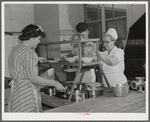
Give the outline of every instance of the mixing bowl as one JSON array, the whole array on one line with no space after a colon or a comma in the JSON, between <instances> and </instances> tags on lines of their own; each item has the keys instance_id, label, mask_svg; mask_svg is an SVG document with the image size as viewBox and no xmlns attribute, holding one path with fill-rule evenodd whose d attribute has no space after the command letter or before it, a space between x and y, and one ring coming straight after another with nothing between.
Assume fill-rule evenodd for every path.
<instances>
[{"instance_id":1,"label":"mixing bowl","mask_svg":"<svg viewBox=\"0 0 150 122\"><path fill-rule=\"evenodd\" d=\"M93 62L91 61L95 58L93 57L83 57L82 60L84 63L88 63Z\"/></svg>"},{"instance_id":2,"label":"mixing bowl","mask_svg":"<svg viewBox=\"0 0 150 122\"><path fill-rule=\"evenodd\" d=\"M75 62L76 58L77 57L70 57L65 59L70 63L71 63Z\"/></svg>"}]
</instances>

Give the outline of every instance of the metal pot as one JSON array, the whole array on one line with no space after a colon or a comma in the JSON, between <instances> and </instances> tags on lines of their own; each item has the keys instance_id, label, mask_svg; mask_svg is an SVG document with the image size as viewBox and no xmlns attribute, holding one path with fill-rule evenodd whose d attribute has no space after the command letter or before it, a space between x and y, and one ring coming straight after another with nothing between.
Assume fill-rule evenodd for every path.
<instances>
[{"instance_id":1,"label":"metal pot","mask_svg":"<svg viewBox=\"0 0 150 122\"><path fill-rule=\"evenodd\" d=\"M94 98L99 96L103 94L103 89L100 83L91 83L89 84L90 83L86 84L86 89L88 93L88 97L90 98Z\"/></svg>"},{"instance_id":2,"label":"metal pot","mask_svg":"<svg viewBox=\"0 0 150 122\"><path fill-rule=\"evenodd\" d=\"M49 86L44 88L44 93L49 95L50 96L54 96L56 94L56 90L55 87Z\"/></svg>"},{"instance_id":3,"label":"metal pot","mask_svg":"<svg viewBox=\"0 0 150 122\"><path fill-rule=\"evenodd\" d=\"M103 93L103 88L101 87L97 88L94 88L86 90L88 91L88 94L89 98L95 98L102 95Z\"/></svg>"},{"instance_id":4,"label":"metal pot","mask_svg":"<svg viewBox=\"0 0 150 122\"><path fill-rule=\"evenodd\" d=\"M69 95L68 93L64 92L57 92L55 96L63 99L68 99Z\"/></svg>"},{"instance_id":5,"label":"metal pot","mask_svg":"<svg viewBox=\"0 0 150 122\"><path fill-rule=\"evenodd\" d=\"M128 95L129 93L129 85L127 84L115 84L117 85L113 85L112 88L113 95L116 97L124 97Z\"/></svg>"},{"instance_id":6,"label":"metal pot","mask_svg":"<svg viewBox=\"0 0 150 122\"><path fill-rule=\"evenodd\" d=\"M63 83L62 85L65 87L66 91L66 92L70 92L72 87L72 83Z\"/></svg>"},{"instance_id":7,"label":"metal pot","mask_svg":"<svg viewBox=\"0 0 150 122\"><path fill-rule=\"evenodd\" d=\"M100 90L94 90L88 91L89 98L95 98L103 94L103 89L98 89Z\"/></svg>"},{"instance_id":8,"label":"metal pot","mask_svg":"<svg viewBox=\"0 0 150 122\"><path fill-rule=\"evenodd\" d=\"M85 90L86 88L85 83L80 83L82 84L77 84L75 85L75 89L80 90Z\"/></svg>"},{"instance_id":9,"label":"metal pot","mask_svg":"<svg viewBox=\"0 0 150 122\"><path fill-rule=\"evenodd\" d=\"M90 83L86 83L86 89L92 89L99 88L103 85L99 82L88 82Z\"/></svg>"},{"instance_id":10,"label":"metal pot","mask_svg":"<svg viewBox=\"0 0 150 122\"><path fill-rule=\"evenodd\" d=\"M74 94L72 96L71 100L77 102L85 99L86 97L86 96L85 92L79 90L75 90Z\"/></svg>"}]
</instances>

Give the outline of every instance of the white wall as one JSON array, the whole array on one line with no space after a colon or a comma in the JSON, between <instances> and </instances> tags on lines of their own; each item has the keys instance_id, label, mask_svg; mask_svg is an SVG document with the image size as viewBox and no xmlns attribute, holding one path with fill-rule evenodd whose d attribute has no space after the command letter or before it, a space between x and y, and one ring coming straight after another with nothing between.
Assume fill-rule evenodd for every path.
<instances>
[{"instance_id":1,"label":"white wall","mask_svg":"<svg viewBox=\"0 0 150 122\"><path fill-rule=\"evenodd\" d=\"M60 41L60 33L59 29L60 31L59 16L59 8L58 10L59 4L36 4L34 5L35 15L35 24L37 24L41 25L41 26L46 33L47 37L44 39L40 39L44 42L45 41L51 42L56 41ZM60 55L60 45L53 45L51 46L52 45L48 46L48 53L49 57L60 57L61 53ZM43 57L47 58L45 47L41 46L39 47L38 48L38 55Z\"/></svg>"},{"instance_id":2,"label":"white wall","mask_svg":"<svg viewBox=\"0 0 150 122\"><path fill-rule=\"evenodd\" d=\"M127 7L127 29L128 29L142 16L146 11L146 5L144 4L128 4Z\"/></svg>"},{"instance_id":3,"label":"white wall","mask_svg":"<svg viewBox=\"0 0 150 122\"><path fill-rule=\"evenodd\" d=\"M75 27L78 23L82 21L83 23L84 19L84 9L83 4L59 4L59 16L60 30L68 30L66 29L71 30L75 30Z\"/></svg>"}]
</instances>

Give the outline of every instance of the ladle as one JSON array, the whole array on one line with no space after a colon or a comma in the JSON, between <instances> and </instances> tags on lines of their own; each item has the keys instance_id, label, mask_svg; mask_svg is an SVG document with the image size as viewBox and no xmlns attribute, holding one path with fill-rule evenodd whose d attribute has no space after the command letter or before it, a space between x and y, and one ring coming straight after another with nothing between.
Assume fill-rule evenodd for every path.
<instances>
[{"instance_id":1,"label":"ladle","mask_svg":"<svg viewBox=\"0 0 150 122\"><path fill-rule=\"evenodd\" d=\"M123 85L127 85L131 80L128 80L130 81L128 81Z\"/></svg>"}]
</instances>

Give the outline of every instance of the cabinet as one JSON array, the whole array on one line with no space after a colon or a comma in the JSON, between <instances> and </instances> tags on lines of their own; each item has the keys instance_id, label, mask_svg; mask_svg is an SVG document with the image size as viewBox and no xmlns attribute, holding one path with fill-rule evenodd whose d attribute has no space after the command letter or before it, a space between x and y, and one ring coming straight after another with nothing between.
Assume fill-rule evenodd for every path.
<instances>
[{"instance_id":1,"label":"cabinet","mask_svg":"<svg viewBox=\"0 0 150 122\"><path fill-rule=\"evenodd\" d=\"M4 51L5 57L5 66L4 64L5 68L5 77L10 77L9 71L8 68L8 58L11 51L13 47L17 45L18 43L18 36L5 36L5 41L4 39L5 47L5 53Z\"/></svg>"},{"instance_id":2,"label":"cabinet","mask_svg":"<svg viewBox=\"0 0 150 122\"><path fill-rule=\"evenodd\" d=\"M5 4L5 16L4 14L5 18L5 32L20 32L25 26L29 24L34 23L34 15L33 4Z\"/></svg>"}]
</instances>

